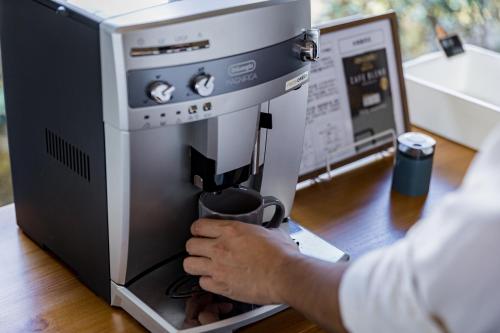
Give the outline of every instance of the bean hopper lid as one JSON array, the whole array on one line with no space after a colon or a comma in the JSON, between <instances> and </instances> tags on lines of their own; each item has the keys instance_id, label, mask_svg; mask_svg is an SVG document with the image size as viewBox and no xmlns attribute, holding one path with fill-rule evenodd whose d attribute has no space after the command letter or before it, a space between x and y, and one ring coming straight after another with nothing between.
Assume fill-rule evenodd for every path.
<instances>
[{"instance_id":1,"label":"bean hopper lid","mask_svg":"<svg viewBox=\"0 0 500 333\"><path fill-rule=\"evenodd\" d=\"M433 138L427 135L422 133L413 132L409 132L403 134L398 137L398 150L406 155L416 159L429 157L433 155L435 150L436 142Z\"/></svg>"}]
</instances>

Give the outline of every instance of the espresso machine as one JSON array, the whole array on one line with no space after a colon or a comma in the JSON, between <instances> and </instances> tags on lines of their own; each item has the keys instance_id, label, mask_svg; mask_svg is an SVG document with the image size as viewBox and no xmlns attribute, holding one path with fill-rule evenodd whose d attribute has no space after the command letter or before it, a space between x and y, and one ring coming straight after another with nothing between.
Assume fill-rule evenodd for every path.
<instances>
[{"instance_id":1,"label":"espresso machine","mask_svg":"<svg viewBox=\"0 0 500 333\"><path fill-rule=\"evenodd\" d=\"M17 222L24 233L71 268L81 281L112 305L122 307L152 332L182 332L229 331L268 316L284 308L280 305L256 307L209 325L191 328L183 327L185 299L168 297L166 287L184 274L182 267L186 239L190 238L190 225L197 217L197 198L202 191L217 191L241 184L281 199L288 217L292 206L301 158L307 101L309 63L318 57L318 32L310 27L310 0L141 0L127 1L63 0L0 0L0 19L7 116Z\"/></svg>"}]
</instances>

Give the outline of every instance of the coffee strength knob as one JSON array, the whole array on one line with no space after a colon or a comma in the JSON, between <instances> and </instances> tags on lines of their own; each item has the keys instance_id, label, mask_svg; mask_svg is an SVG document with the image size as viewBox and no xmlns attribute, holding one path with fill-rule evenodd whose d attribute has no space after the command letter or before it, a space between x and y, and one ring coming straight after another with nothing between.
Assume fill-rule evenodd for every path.
<instances>
[{"instance_id":1,"label":"coffee strength knob","mask_svg":"<svg viewBox=\"0 0 500 333\"><path fill-rule=\"evenodd\" d=\"M154 81L149 85L148 90L148 94L150 98L154 101L159 104L164 104L168 102L172 99L173 93L175 91L175 87L164 81Z\"/></svg>"},{"instance_id":2,"label":"coffee strength knob","mask_svg":"<svg viewBox=\"0 0 500 333\"><path fill-rule=\"evenodd\" d=\"M211 75L207 74L201 74L196 77L194 81L194 91L201 96L204 97L210 96L213 92L215 88L214 81L215 81L215 77Z\"/></svg>"}]
</instances>

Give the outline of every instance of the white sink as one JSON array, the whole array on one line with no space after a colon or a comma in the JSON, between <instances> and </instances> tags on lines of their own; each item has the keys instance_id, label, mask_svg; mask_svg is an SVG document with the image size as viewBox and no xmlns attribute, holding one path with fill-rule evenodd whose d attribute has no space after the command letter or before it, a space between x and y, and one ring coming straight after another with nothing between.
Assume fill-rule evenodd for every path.
<instances>
[{"instance_id":1,"label":"white sink","mask_svg":"<svg viewBox=\"0 0 500 333\"><path fill-rule=\"evenodd\" d=\"M489 133L500 121L500 54L470 45L465 45L466 53L449 59L441 52L432 53L404 63L405 77L411 123L415 125L474 149L478 149L483 141Z\"/></svg>"}]
</instances>

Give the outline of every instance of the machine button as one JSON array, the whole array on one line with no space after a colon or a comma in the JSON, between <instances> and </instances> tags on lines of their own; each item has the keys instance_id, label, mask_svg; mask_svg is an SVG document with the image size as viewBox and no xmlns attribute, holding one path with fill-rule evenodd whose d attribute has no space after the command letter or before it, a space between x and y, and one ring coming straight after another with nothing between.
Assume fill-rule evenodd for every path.
<instances>
[{"instance_id":1,"label":"machine button","mask_svg":"<svg viewBox=\"0 0 500 333\"><path fill-rule=\"evenodd\" d=\"M159 104L164 104L168 102L172 99L173 93L175 91L175 87L164 81L153 81L149 86L147 90L150 98L154 101Z\"/></svg>"},{"instance_id":2,"label":"machine button","mask_svg":"<svg viewBox=\"0 0 500 333\"><path fill-rule=\"evenodd\" d=\"M194 81L194 91L201 96L204 97L210 96L213 92L215 88L214 81L215 81L215 77L211 75L207 74L202 74L198 76L197 76Z\"/></svg>"},{"instance_id":3,"label":"machine button","mask_svg":"<svg viewBox=\"0 0 500 333\"><path fill-rule=\"evenodd\" d=\"M212 103L210 102L206 102L208 103L204 103L203 106L203 111L211 111L212 109Z\"/></svg>"}]
</instances>

